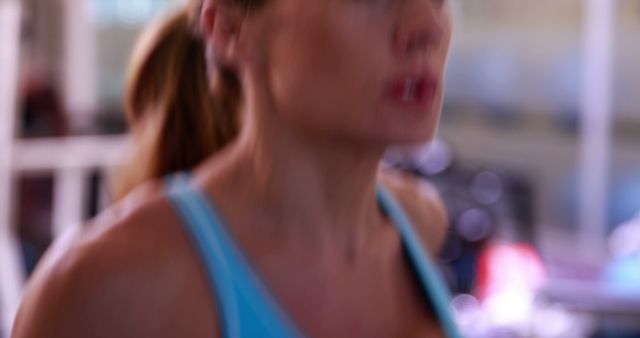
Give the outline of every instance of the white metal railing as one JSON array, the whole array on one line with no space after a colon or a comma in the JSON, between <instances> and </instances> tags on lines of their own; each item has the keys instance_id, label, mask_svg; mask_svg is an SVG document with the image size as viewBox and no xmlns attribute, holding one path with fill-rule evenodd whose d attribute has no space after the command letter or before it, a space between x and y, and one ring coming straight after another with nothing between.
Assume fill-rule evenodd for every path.
<instances>
[{"instance_id":1,"label":"white metal railing","mask_svg":"<svg viewBox=\"0 0 640 338\"><path fill-rule=\"evenodd\" d=\"M583 44L584 65L583 65L580 143L579 184L580 190L578 203L579 207L578 223L580 228L580 244L582 248L592 248L596 251L604 251L608 209L609 175L609 167L611 144L611 133L613 113L612 99L613 87L613 64L615 32L616 0L585 0Z\"/></svg>"},{"instance_id":2,"label":"white metal railing","mask_svg":"<svg viewBox=\"0 0 640 338\"><path fill-rule=\"evenodd\" d=\"M21 268L19 250L11 224L12 176L10 164L12 155L15 125L15 116L17 93L18 61L21 9L20 2L16 0L0 0L0 58L0 214L0 336L10 328L16 311L24 278Z\"/></svg>"},{"instance_id":3,"label":"white metal railing","mask_svg":"<svg viewBox=\"0 0 640 338\"><path fill-rule=\"evenodd\" d=\"M63 99L64 110L69 114L69 122L72 129L81 130L91 126L92 113L98 110L98 73L99 69L98 65L96 33L95 27L90 21L90 7L94 1L63 0L58 2L63 6L63 38L64 58L62 63ZM132 6L136 1L129 1L127 6Z\"/></svg>"},{"instance_id":4,"label":"white metal railing","mask_svg":"<svg viewBox=\"0 0 640 338\"><path fill-rule=\"evenodd\" d=\"M18 174L31 171L52 172L54 176L53 237L57 236L68 228L80 225L84 220L84 200L88 175L92 170L110 168L120 163L119 155L126 139L122 137L77 137L25 140L17 140L15 136L19 59L21 11L21 0L0 0L0 186L0 338L10 332L20 299L25 278L19 244L13 220L14 182ZM65 105L78 111L90 111L96 95L95 86L86 86L87 71L94 72L92 51L89 47L93 40L92 33L77 25L89 26L88 22L65 19L65 50L73 52L65 65L65 85L72 89L74 101L65 100ZM75 0L66 0L65 5L66 18L79 18L72 13L77 10L82 14L87 3L82 0L80 8ZM88 119L83 116L74 116L76 122ZM85 71L78 72L77 65L82 64Z\"/></svg>"},{"instance_id":5,"label":"white metal railing","mask_svg":"<svg viewBox=\"0 0 640 338\"><path fill-rule=\"evenodd\" d=\"M83 221L84 212L83 208L87 189L85 180L93 169L107 169L117 166L121 161L121 155L126 142L126 136L84 136L82 137L71 137L49 138L16 141L14 145L14 156L12 160L12 168L14 173L33 171L54 172L54 181L53 232L54 236L60 234L70 227L79 226Z\"/></svg>"},{"instance_id":6,"label":"white metal railing","mask_svg":"<svg viewBox=\"0 0 640 338\"><path fill-rule=\"evenodd\" d=\"M80 226L85 220L84 204L87 188L87 177L92 170L99 169L105 170L116 166L122 161L121 157L127 138L123 136L85 136L81 137L67 137L26 140L15 140L12 145L12 156L9 160L7 173L8 179L24 172L54 172L54 198L52 230L54 238L71 228ZM17 307L24 278L17 242L13 233L2 244L8 243L12 249L11 253L5 253L5 258L12 262L8 265L2 265L0 272L5 279L0 281L7 290L7 294L2 295L2 310L5 317L3 325L6 330L10 329ZM0 224L5 234L12 233L11 224L11 212L6 212ZM9 206L10 196L8 200L0 200L0 204ZM6 190L11 185L2 187Z\"/></svg>"}]
</instances>

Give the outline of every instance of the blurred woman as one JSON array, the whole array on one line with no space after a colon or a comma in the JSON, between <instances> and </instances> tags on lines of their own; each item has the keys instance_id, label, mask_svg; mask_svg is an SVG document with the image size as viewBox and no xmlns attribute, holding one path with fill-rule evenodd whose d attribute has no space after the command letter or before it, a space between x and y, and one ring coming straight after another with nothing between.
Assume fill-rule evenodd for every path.
<instances>
[{"instance_id":1,"label":"blurred woman","mask_svg":"<svg viewBox=\"0 0 640 338\"><path fill-rule=\"evenodd\" d=\"M166 55L156 58L138 52L139 70L133 72L127 109L134 133L141 144L135 167L127 171L121 192L138 187L78 235L61 239L50 251L30 283L15 326L14 337L176 337L293 337L306 335L320 337L414 337L457 336L448 310L447 295L429 257L444 234L446 217L437 197L394 179L379 183L379 162L387 146L426 141L433 137L441 107L443 73L450 40L450 22L447 4L442 1L407 0L270 0L197 0L147 40L162 46L163 29L185 28L183 37L166 39ZM207 155L208 159L189 173L171 175L167 179L141 183L168 173L191 169Z\"/></svg>"}]
</instances>

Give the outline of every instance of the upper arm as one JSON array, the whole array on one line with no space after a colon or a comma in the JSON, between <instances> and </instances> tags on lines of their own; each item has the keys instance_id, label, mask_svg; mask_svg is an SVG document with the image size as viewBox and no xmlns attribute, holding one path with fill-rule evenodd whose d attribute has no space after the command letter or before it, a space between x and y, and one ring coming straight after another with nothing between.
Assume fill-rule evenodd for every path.
<instances>
[{"instance_id":1,"label":"upper arm","mask_svg":"<svg viewBox=\"0 0 640 338\"><path fill-rule=\"evenodd\" d=\"M126 208L123 213L103 214L82 234L56 241L39 264L28 284L13 329L13 338L58 337L105 337L216 336L217 324L215 308L212 302L203 299L203 295L208 294L206 279L202 275L185 238L181 228L173 225L168 211L155 205Z\"/></svg>"},{"instance_id":2,"label":"upper arm","mask_svg":"<svg viewBox=\"0 0 640 338\"><path fill-rule=\"evenodd\" d=\"M131 256L131 246L120 239L130 231L119 215L103 213L100 220L74 233L66 233L54 242L42 259L27 284L14 326L12 338L52 337L105 337L122 336L120 330L128 324L126 320L130 307L125 305L127 295L123 286L129 278L131 269L127 256Z\"/></svg>"},{"instance_id":3,"label":"upper arm","mask_svg":"<svg viewBox=\"0 0 640 338\"><path fill-rule=\"evenodd\" d=\"M386 169L381 172L381 178L384 184L392 193L405 210L413 223L423 242L431 254L435 255L439 252L446 237L449 223L448 214L444 204L438 192L429 182L407 173L402 173L394 170Z\"/></svg>"},{"instance_id":4,"label":"upper arm","mask_svg":"<svg viewBox=\"0 0 640 338\"><path fill-rule=\"evenodd\" d=\"M54 247L43 260L29 282L15 322L13 333L14 338L57 337L146 337L154 326L149 320L148 313L153 313L155 304L146 300L151 299L155 289L152 285L152 277L146 276L145 268L131 253L132 251L120 242L100 237L88 241L83 238L67 247Z\"/></svg>"},{"instance_id":5,"label":"upper arm","mask_svg":"<svg viewBox=\"0 0 640 338\"><path fill-rule=\"evenodd\" d=\"M89 332L82 330L83 317L92 311L91 306L91 286L84 279L91 274L91 270L87 253L74 245L75 239L66 238L55 243L38 266L27 286L14 324L13 333L13 338L58 337L76 337L99 336L99 332Z\"/></svg>"}]
</instances>

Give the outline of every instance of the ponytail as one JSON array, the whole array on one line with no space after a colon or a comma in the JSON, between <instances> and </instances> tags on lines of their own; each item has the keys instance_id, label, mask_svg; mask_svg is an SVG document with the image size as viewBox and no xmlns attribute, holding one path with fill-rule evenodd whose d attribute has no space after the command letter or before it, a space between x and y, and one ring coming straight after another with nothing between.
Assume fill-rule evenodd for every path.
<instances>
[{"instance_id":1,"label":"ponytail","mask_svg":"<svg viewBox=\"0 0 640 338\"><path fill-rule=\"evenodd\" d=\"M116 200L121 198L141 183L179 171L190 170L231 141L238 132L238 118L236 111L241 98L239 81L233 72L223 69L217 70L216 93L212 93L210 89L204 43L192 27L191 13L187 7L151 26L144 32L135 49L130 66L124 103L127 121L133 138L131 158L116 178L114 196Z\"/></svg>"}]
</instances>

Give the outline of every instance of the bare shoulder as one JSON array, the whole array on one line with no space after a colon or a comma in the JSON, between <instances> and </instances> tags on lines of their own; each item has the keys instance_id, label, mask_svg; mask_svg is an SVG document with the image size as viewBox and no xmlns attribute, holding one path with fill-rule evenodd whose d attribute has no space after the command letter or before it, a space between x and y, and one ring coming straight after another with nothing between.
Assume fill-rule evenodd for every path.
<instances>
[{"instance_id":1,"label":"bare shoulder","mask_svg":"<svg viewBox=\"0 0 640 338\"><path fill-rule=\"evenodd\" d=\"M43 337L131 337L164 336L167 332L157 332L161 327L153 322L169 320L163 316L168 304L180 303L181 292L166 291L184 289L188 274L184 262L189 262L188 253L180 247L180 228L171 225L173 214L164 198L155 192L152 186L148 185L100 215L80 231L66 234L54 243L36 269L27 286L14 328L13 337L18 338Z\"/></svg>"},{"instance_id":2,"label":"bare shoulder","mask_svg":"<svg viewBox=\"0 0 640 338\"><path fill-rule=\"evenodd\" d=\"M402 206L410 217L430 253L434 255L438 253L446 236L448 227L448 215L444 204L436 188L429 182L410 174L391 169L382 169L380 176L383 183L390 191Z\"/></svg>"}]
</instances>

